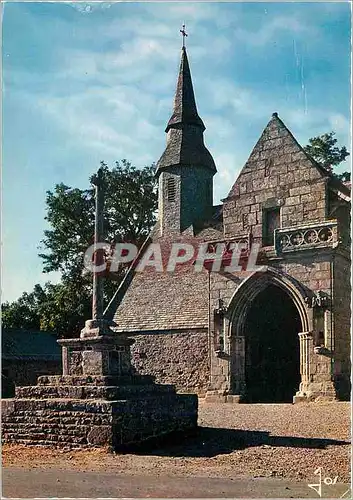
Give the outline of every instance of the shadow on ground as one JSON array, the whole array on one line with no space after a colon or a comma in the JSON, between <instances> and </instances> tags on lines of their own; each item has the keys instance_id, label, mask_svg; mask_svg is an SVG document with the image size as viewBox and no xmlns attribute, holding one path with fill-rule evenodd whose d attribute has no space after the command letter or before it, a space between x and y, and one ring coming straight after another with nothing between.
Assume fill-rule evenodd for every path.
<instances>
[{"instance_id":1,"label":"shadow on ground","mask_svg":"<svg viewBox=\"0 0 353 500\"><path fill-rule=\"evenodd\" d=\"M227 454L233 451L243 449L250 447L262 446L298 448L324 449L328 446L337 445L349 445L349 441L344 441L331 439L309 438L289 436L272 436L269 432L263 431L250 431L220 428L203 427L199 427L197 431L186 439L179 436L178 441L174 440L158 445L152 446L148 449L140 450L145 455L154 455L180 457L211 457L222 454Z\"/></svg>"}]
</instances>

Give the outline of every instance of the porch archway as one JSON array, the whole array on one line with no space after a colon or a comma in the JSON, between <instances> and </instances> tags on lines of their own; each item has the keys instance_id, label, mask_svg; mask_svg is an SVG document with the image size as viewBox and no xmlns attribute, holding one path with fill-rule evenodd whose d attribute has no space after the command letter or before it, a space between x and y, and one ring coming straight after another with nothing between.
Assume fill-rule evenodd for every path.
<instances>
[{"instance_id":1,"label":"porch archway","mask_svg":"<svg viewBox=\"0 0 353 500\"><path fill-rule=\"evenodd\" d=\"M244 395L247 401L258 402L290 402L298 389L301 381L300 368L301 364L300 359L299 332L309 332L312 328L312 318L305 302L307 291L303 286L291 277L271 268L267 268L263 271L254 273L241 284L234 294L228 308L230 347L230 385L232 393Z\"/></svg>"}]
</instances>

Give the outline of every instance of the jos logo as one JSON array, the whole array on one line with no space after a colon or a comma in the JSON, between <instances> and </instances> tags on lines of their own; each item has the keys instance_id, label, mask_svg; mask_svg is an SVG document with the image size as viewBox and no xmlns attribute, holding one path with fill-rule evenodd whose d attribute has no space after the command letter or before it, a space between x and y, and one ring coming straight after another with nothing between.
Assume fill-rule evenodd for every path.
<instances>
[{"instance_id":1,"label":"jos logo","mask_svg":"<svg viewBox=\"0 0 353 500\"><path fill-rule=\"evenodd\" d=\"M314 474L319 476L319 478L318 483L312 484L308 484L308 487L313 489L319 496L321 499L322 495L323 485L329 486L337 484L338 476L333 477L335 478L327 477L323 478L322 475L322 467L320 467L315 470ZM349 490L343 494L340 498L344 498L345 496L349 491Z\"/></svg>"}]
</instances>

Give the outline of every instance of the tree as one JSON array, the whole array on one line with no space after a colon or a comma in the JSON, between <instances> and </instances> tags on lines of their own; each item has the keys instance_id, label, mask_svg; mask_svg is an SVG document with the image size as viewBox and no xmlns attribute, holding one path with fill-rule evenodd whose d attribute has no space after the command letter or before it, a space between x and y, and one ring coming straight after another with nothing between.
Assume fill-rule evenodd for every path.
<instances>
[{"instance_id":1,"label":"tree","mask_svg":"<svg viewBox=\"0 0 353 500\"><path fill-rule=\"evenodd\" d=\"M64 278L60 283L56 284L47 283L45 287L45 296L38 306L38 314L40 318L40 324L41 330L50 331L55 331L60 337L73 337L77 335L83 327L85 320L90 318L91 314L91 301L92 291L87 282L70 280Z\"/></svg>"},{"instance_id":2,"label":"tree","mask_svg":"<svg viewBox=\"0 0 353 500\"><path fill-rule=\"evenodd\" d=\"M63 184L57 184L53 191L48 191L46 200L47 210L46 219L50 227L44 234L40 256L43 260L44 272L59 271L62 276L61 282L57 284L47 283L43 287L36 285L30 294L24 293L16 302L2 304L3 326L10 327L47 330L54 331L61 336L71 337L77 335L87 319L91 318L92 284L92 274L84 270L83 260L86 250L94 242L94 210L95 204L93 187L85 190L70 187ZM111 170L102 162L106 181L105 187L104 232L106 242L131 242L139 246L145 239L155 223L155 214L157 206L157 193L153 165L137 169L126 160L117 163ZM106 305L112 297L125 273L124 267L115 274L115 281L105 280L104 291Z\"/></svg>"},{"instance_id":3,"label":"tree","mask_svg":"<svg viewBox=\"0 0 353 500\"><path fill-rule=\"evenodd\" d=\"M55 188L54 192L48 191L46 200L47 208L47 214L45 218L52 228L44 231L44 238L41 243L48 252L38 255L44 260L44 272L61 271L65 277L77 277L77 271L80 275L82 270L84 253L93 242L94 230L94 188L84 190L71 188L63 184L58 184ZM106 182L105 194L104 227L105 240L109 242L132 242L139 246L147 236L155 222L155 213L157 206L157 199L156 186L154 175L154 164L139 170L134 167L125 159L121 163L117 162L114 168L110 171L102 161Z\"/></svg>"},{"instance_id":4,"label":"tree","mask_svg":"<svg viewBox=\"0 0 353 500\"><path fill-rule=\"evenodd\" d=\"M316 161L330 172L336 177L343 181L350 180L350 172L344 172L340 174L333 173L333 169L347 158L350 154L345 146L340 147L336 146L337 140L335 137L335 132L331 132L309 139L309 144L304 147L304 150Z\"/></svg>"},{"instance_id":5,"label":"tree","mask_svg":"<svg viewBox=\"0 0 353 500\"><path fill-rule=\"evenodd\" d=\"M91 291L86 284L63 280L61 283L55 284L48 282L43 287L39 284L35 285L33 293L23 293L19 299L11 303L7 302L2 305L2 323L4 328L20 328L32 330L54 331L60 336L75 336L81 330L84 325L84 321L89 318L91 307Z\"/></svg>"},{"instance_id":6,"label":"tree","mask_svg":"<svg viewBox=\"0 0 353 500\"><path fill-rule=\"evenodd\" d=\"M37 284L34 288L33 292L30 293L24 292L18 300L11 303L6 302L1 305L2 319L2 326L5 328L21 328L39 330L40 328L40 318L38 312L38 305L43 297L43 290L41 286Z\"/></svg>"}]
</instances>

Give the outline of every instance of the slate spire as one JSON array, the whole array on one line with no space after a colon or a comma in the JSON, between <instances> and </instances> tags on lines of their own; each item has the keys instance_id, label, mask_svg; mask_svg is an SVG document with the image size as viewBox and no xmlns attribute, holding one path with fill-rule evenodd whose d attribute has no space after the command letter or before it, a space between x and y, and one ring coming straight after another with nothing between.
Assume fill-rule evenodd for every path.
<instances>
[{"instance_id":1,"label":"slate spire","mask_svg":"<svg viewBox=\"0 0 353 500\"><path fill-rule=\"evenodd\" d=\"M213 158L204 144L203 133L205 129L205 125L198 114L193 87L187 53L184 45L181 52L181 59L172 115L168 122L165 132L168 134L166 149L157 164L156 175L166 168L178 165L185 166L205 167L215 173L216 167Z\"/></svg>"},{"instance_id":2,"label":"slate spire","mask_svg":"<svg viewBox=\"0 0 353 500\"><path fill-rule=\"evenodd\" d=\"M168 132L171 127L178 128L182 125L195 125L200 127L204 132L205 128L202 120L199 116L197 110L189 65L185 45L182 49L179 73L174 101L174 106L172 115L166 127L166 132Z\"/></svg>"}]
</instances>

